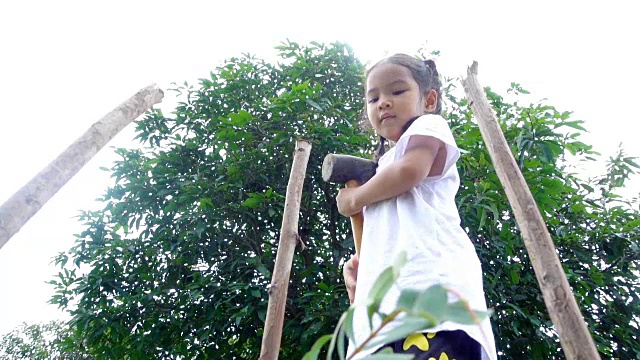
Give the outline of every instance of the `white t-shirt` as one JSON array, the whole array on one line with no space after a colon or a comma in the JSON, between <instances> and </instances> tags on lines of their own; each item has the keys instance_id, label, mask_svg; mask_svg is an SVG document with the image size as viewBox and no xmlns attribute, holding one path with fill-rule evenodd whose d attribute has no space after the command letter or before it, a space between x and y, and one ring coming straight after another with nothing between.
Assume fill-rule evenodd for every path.
<instances>
[{"instance_id":1,"label":"white t-shirt","mask_svg":"<svg viewBox=\"0 0 640 360\"><path fill-rule=\"evenodd\" d=\"M459 176L455 165L460 154L450 129L445 120L440 115L424 115L417 119L400 138L394 147L381 157L379 164L380 170L402 157L411 136L430 136L440 139L446 146L446 161L442 175L425 178L414 188L400 196L369 205L364 211L364 224L355 300L357 307L353 323L356 344L359 344L371 334L366 313L366 300L373 283L384 269L392 265L400 251L407 252L407 264L402 268L399 278L382 302L381 311L388 314L394 309L401 289L408 288L425 289L434 284L440 284L456 291L466 300L474 310L486 310L482 279L481 265L472 243L460 225L460 218L455 202L455 196L459 187ZM489 319L485 319L480 325L464 325L446 322L435 328L424 330L431 332L443 330L462 330L481 344L485 352L484 357L493 360L497 358L494 339ZM394 322L384 328L390 329L399 324ZM371 350L356 358L361 358L376 350ZM350 343L349 354L356 348ZM380 324L378 319L373 328ZM450 297L451 302L458 300Z\"/></svg>"}]
</instances>

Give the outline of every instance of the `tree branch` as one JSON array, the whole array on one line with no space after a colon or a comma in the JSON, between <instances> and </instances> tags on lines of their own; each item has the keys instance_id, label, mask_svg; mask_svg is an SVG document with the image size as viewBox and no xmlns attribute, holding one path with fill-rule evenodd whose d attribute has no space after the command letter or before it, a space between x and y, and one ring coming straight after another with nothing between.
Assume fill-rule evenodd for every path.
<instances>
[{"instance_id":1,"label":"tree branch","mask_svg":"<svg viewBox=\"0 0 640 360\"><path fill-rule=\"evenodd\" d=\"M504 188L520 229L548 310L551 318L558 331L563 350L568 359L600 359L599 355L575 300L545 223L521 172L517 165L498 122L477 79L477 61L468 69L467 78L462 81L468 98L486 144L498 176Z\"/></svg>"},{"instance_id":2,"label":"tree branch","mask_svg":"<svg viewBox=\"0 0 640 360\"><path fill-rule=\"evenodd\" d=\"M164 94L157 86L151 85L142 89L91 126L87 131L30 181L19 190L0 207L0 249L4 246L13 235L61 188L101 149L117 134L133 120L162 100Z\"/></svg>"},{"instance_id":3,"label":"tree branch","mask_svg":"<svg viewBox=\"0 0 640 360\"><path fill-rule=\"evenodd\" d=\"M269 299L261 348L260 360L274 360L278 359L288 287L293 258L297 242L297 232L302 190L311 148L311 143L300 139L296 144L293 162L292 166L285 199L285 205L278 249L271 283L269 289Z\"/></svg>"}]
</instances>

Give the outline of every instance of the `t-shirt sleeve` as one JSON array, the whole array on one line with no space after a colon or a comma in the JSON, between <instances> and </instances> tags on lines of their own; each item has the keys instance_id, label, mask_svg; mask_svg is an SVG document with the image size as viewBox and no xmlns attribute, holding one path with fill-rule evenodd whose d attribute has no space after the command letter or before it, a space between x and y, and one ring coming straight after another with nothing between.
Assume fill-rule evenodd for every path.
<instances>
[{"instance_id":1,"label":"t-shirt sleeve","mask_svg":"<svg viewBox=\"0 0 640 360\"><path fill-rule=\"evenodd\" d=\"M460 152L456 144L451 131L445 119L439 115L423 115L414 121L413 123L401 137L396 144L395 161L404 155L407 146L411 136L419 135L435 137L443 142L446 148L446 162L443 170L443 174L447 172L450 167L454 166L460 156Z\"/></svg>"}]
</instances>

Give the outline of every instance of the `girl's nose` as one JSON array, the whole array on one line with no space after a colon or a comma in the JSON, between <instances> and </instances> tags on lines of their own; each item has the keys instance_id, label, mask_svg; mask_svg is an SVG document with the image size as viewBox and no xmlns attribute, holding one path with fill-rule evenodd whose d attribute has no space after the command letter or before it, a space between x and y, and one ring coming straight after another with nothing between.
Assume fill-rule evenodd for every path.
<instances>
[{"instance_id":1,"label":"girl's nose","mask_svg":"<svg viewBox=\"0 0 640 360\"><path fill-rule=\"evenodd\" d=\"M390 107L391 103L387 97L381 97L379 100L378 107L381 109Z\"/></svg>"}]
</instances>

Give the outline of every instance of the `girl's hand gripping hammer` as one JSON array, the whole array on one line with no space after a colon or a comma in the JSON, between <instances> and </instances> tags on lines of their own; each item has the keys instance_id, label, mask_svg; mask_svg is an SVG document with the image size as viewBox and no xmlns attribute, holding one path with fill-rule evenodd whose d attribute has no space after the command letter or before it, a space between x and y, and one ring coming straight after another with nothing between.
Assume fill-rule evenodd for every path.
<instances>
[{"instance_id":1,"label":"girl's hand gripping hammer","mask_svg":"<svg viewBox=\"0 0 640 360\"><path fill-rule=\"evenodd\" d=\"M328 154L323 161L322 170L322 176L324 181L343 184L348 188L362 185L374 176L376 171L377 165L373 160L366 159L354 156L335 154ZM362 212L361 212L350 217L351 222L356 252L358 257L360 254L360 250L362 237L363 221L364 220Z\"/></svg>"}]
</instances>

